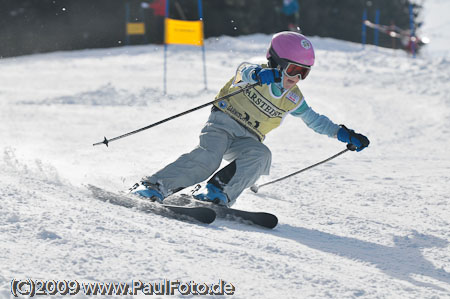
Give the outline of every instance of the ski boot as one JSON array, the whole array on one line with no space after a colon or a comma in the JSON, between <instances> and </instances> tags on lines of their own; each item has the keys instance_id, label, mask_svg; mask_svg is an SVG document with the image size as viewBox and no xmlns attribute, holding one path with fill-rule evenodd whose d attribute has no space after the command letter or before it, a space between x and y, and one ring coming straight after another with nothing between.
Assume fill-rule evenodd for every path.
<instances>
[{"instance_id":1,"label":"ski boot","mask_svg":"<svg viewBox=\"0 0 450 299\"><path fill-rule=\"evenodd\" d=\"M194 190L193 194L192 194L194 198L201 201L205 201L213 203L219 205L228 207L230 202L227 195L220 189L216 186L210 183L208 183L202 190L200 187L200 185L198 185L196 190Z\"/></svg>"},{"instance_id":2,"label":"ski boot","mask_svg":"<svg viewBox=\"0 0 450 299\"><path fill-rule=\"evenodd\" d=\"M164 196L160 190L158 184L153 184L149 182L141 182L140 184L136 183L130 190L131 193L147 199L150 199L152 201L156 201L160 203L162 203L164 199Z\"/></svg>"}]
</instances>

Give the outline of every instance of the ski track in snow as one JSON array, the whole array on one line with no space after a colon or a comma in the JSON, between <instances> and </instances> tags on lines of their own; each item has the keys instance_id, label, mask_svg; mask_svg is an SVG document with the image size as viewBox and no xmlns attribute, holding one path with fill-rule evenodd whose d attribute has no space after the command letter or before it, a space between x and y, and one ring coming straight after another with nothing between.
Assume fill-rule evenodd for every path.
<instances>
[{"instance_id":1,"label":"ski track in snow","mask_svg":"<svg viewBox=\"0 0 450 299\"><path fill-rule=\"evenodd\" d=\"M113 282L137 280L158 282L164 279L213 283L222 279L236 286L236 298L450 298L450 210L448 201L450 188L450 85L450 58L446 56L409 58L403 52L368 47L362 52L359 45L330 39L311 38L317 50L317 64L306 81L300 83L300 88L314 110L369 136L371 146L360 153L349 152L325 164L282 182L261 188L258 195L246 190L237 201L236 208L272 212L281 220L273 231L220 219L209 226L175 220L105 203L95 199L85 186L90 183L112 191L124 190L144 176L154 172L197 144L198 134L210 111L205 109L103 147L91 147L93 143L131 131L185 110L210 101L242 61L262 62L271 36L257 34L239 38L223 37L207 40L208 90L204 91L200 49L188 47L169 47L168 96L162 92L162 47L153 45L35 55L1 60L0 119L0 199L0 298L10 297L10 279L21 278ZM261 183L286 175L331 156L345 147L341 142L313 133L298 119L289 116L283 125L268 136L266 142L273 153L271 176L261 178Z\"/></svg>"}]
</instances>

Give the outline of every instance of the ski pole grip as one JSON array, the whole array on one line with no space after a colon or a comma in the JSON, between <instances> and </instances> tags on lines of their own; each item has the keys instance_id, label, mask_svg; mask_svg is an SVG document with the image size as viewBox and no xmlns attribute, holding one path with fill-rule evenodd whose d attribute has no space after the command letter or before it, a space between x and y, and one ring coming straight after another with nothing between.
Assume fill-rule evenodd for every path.
<instances>
[{"instance_id":1,"label":"ski pole grip","mask_svg":"<svg viewBox=\"0 0 450 299\"><path fill-rule=\"evenodd\" d=\"M278 72L278 77L274 74L274 76L275 80L274 78L275 83L279 83L281 82L282 74L280 70L276 69L274 69L274 73L276 72Z\"/></svg>"},{"instance_id":2,"label":"ski pole grip","mask_svg":"<svg viewBox=\"0 0 450 299\"><path fill-rule=\"evenodd\" d=\"M347 149L351 151L355 151L357 148L354 144L348 143L347 145Z\"/></svg>"}]
</instances>

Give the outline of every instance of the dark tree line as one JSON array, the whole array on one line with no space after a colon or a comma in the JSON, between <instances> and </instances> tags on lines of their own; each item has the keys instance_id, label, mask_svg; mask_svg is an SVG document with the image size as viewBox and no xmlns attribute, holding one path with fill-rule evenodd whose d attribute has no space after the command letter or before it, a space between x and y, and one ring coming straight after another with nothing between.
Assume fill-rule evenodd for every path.
<instances>
[{"instance_id":1,"label":"dark tree line","mask_svg":"<svg viewBox=\"0 0 450 299\"><path fill-rule=\"evenodd\" d=\"M2 0L0 4L0 57L5 57L52 51L121 46L125 44L163 43L163 16L164 0ZM362 10L367 9L369 20L374 21L375 10L380 8L380 24L392 24L405 29L409 29L409 0L296 0L300 7L288 15L283 6L283 0L203 0L204 31L206 37L226 35L235 36L256 33L272 33L286 29L299 30L306 35L328 37L357 42L361 41ZM198 19L197 0L170 0L170 18L190 20ZM126 21L145 22L146 34L142 36L126 36ZM380 34L380 46L391 47L392 43L390 36ZM413 5L416 17L420 12L421 6ZM369 29L367 42L371 42L372 30Z\"/></svg>"}]
</instances>

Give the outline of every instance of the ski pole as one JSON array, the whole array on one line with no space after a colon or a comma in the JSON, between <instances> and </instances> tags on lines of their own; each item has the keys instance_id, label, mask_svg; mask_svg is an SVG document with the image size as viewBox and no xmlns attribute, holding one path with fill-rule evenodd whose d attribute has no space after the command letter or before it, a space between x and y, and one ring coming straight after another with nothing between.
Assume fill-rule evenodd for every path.
<instances>
[{"instance_id":1,"label":"ski pole","mask_svg":"<svg viewBox=\"0 0 450 299\"><path fill-rule=\"evenodd\" d=\"M255 184L249 189L255 193L257 193L259 189L260 188L283 180L293 176L310 169L327 162L343 154L348 151L352 151L356 150L356 147L352 144L347 144L347 149L343 150L340 152L324 160L312 165L300 170L288 175L278 179L259 185L259 186Z\"/></svg>"},{"instance_id":2,"label":"ski pole","mask_svg":"<svg viewBox=\"0 0 450 299\"><path fill-rule=\"evenodd\" d=\"M180 113L167 118L147 126L127 133L110 139L104 138L104 140L100 142L94 143L93 146L104 144L108 147L108 144L113 141L132 135L151 128L159 125L166 122L187 114L203 108L213 104L219 101L230 97L245 91L255 86L260 84L259 81L258 83L250 84L242 88L224 96L216 99L212 101L199 106Z\"/></svg>"}]
</instances>

